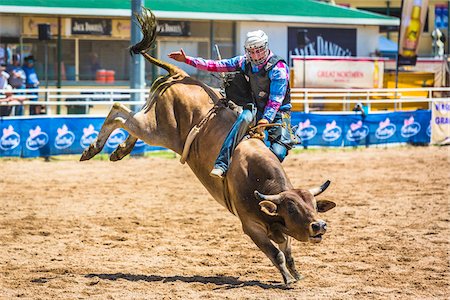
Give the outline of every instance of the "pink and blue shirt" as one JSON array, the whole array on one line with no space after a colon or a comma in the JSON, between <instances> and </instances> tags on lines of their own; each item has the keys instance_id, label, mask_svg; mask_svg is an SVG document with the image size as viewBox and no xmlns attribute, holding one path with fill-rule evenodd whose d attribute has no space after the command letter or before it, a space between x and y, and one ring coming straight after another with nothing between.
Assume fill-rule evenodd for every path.
<instances>
[{"instance_id":1,"label":"pink and blue shirt","mask_svg":"<svg viewBox=\"0 0 450 300\"><path fill-rule=\"evenodd\" d=\"M283 61L279 61L267 74L270 80L270 88L268 101L264 109L263 118L271 122L274 120L275 116L278 111L289 111L292 107L290 103L282 105L288 87L289 77L289 68ZM186 57L186 63L200 70L212 72L231 72L240 71L245 72L246 65L246 59L244 55L240 55L229 59L215 60L208 60L198 57ZM266 64L262 64L257 66L250 64L253 73L259 72ZM267 60L274 54L271 52Z\"/></svg>"}]
</instances>

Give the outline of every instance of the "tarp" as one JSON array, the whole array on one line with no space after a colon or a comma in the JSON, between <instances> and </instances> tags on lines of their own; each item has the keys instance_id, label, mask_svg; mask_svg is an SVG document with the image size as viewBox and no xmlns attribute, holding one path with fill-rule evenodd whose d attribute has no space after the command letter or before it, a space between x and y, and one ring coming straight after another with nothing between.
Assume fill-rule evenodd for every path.
<instances>
[{"instance_id":1,"label":"tarp","mask_svg":"<svg viewBox=\"0 0 450 300\"><path fill-rule=\"evenodd\" d=\"M295 134L301 138L303 146L352 146L397 143L411 143L426 144L430 142L431 130L430 124L431 110L418 110L409 112L397 112L378 114L370 114L365 117L356 114L352 115L345 114L339 115L320 114L292 112L292 120ZM79 154L95 140L105 118L97 117L45 117L43 118L6 118L0 120L0 156L35 157L41 157L67 154ZM111 134L102 152L111 153L121 143L125 140L128 134L122 129L117 129ZM139 140L132 153L139 153L165 149L160 147L150 146Z\"/></svg>"}]
</instances>

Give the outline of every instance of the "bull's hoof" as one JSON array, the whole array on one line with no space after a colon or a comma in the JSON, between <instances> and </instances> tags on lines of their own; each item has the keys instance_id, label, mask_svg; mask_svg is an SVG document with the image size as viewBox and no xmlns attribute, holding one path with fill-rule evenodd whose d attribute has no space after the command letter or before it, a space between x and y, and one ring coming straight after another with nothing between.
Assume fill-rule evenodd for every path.
<instances>
[{"instance_id":1,"label":"bull's hoof","mask_svg":"<svg viewBox=\"0 0 450 300\"><path fill-rule=\"evenodd\" d=\"M303 275L296 273L298 274L294 274L296 275L294 276L297 282L298 281L303 280L305 277Z\"/></svg>"},{"instance_id":2,"label":"bull's hoof","mask_svg":"<svg viewBox=\"0 0 450 300\"><path fill-rule=\"evenodd\" d=\"M117 161L122 159L130 153L133 148L131 147L127 147L127 145L126 143L122 143L111 153L110 157L110 161ZM134 144L133 145L134 147Z\"/></svg>"},{"instance_id":3,"label":"bull's hoof","mask_svg":"<svg viewBox=\"0 0 450 300\"><path fill-rule=\"evenodd\" d=\"M84 150L80 158L80 161L85 161L90 159L95 156L98 152L96 152L92 146L92 145L90 146Z\"/></svg>"},{"instance_id":4,"label":"bull's hoof","mask_svg":"<svg viewBox=\"0 0 450 300\"><path fill-rule=\"evenodd\" d=\"M285 279L284 278L285 287L289 287L296 282L298 281L293 277L291 276L289 277Z\"/></svg>"},{"instance_id":5,"label":"bull's hoof","mask_svg":"<svg viewBox=\"0 0 450 300\"><path fill-rule=\"evenodd\" d=\"M115 150L115 151L111 153L110 158L109 156L110 161L114 161L112 162L118 161L124 158L126 156L122 154L124 153L119 153L119 151Z\"/></svg>"},{"instance_id":6,"label":"bull's hoof","mask_svg":"<svg viewBox=\"0 0 450 300\"><path fill-rule=\"evenodd\" d=\"M81 156L80 159L80 161L85 161L90 159L91 157L87 151L84 151Z\"/></svg>"}]
</instances>

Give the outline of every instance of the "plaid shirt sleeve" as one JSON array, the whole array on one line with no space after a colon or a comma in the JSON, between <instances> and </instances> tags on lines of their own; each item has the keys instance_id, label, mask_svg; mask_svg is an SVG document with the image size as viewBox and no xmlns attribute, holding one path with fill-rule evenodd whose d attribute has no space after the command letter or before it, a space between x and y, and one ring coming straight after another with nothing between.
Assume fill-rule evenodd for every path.
<instances>
[{"instance_id":1,"label":"plaid shirt sleeve","mask_svg":"<svg viewBox=\"0 0 450 300\"><path fill-rule=\"evenodd\" d=\"M264 110L263 118L268 120L271 123L274 119L276 114L280 108L285 97L288 85L289 79L289 71L288 67L284 62L280 61L269 73L268 75L271 81L269 98Z\"/></svg>"},{"instance_id":2,"label":"plaid shirt sleeve","mask_svg":"<svg viewBox=\"0 0 450 300\"><path fill-rule=\"evenodd\" d=\"M200 70L208 71L213 72L231 72L238 71L241 67L244 60L244 56L237 56L229 59L215 60L208 60L198 57L194 57L186 56L186 63Z\"/></svg>"}]
</instances>

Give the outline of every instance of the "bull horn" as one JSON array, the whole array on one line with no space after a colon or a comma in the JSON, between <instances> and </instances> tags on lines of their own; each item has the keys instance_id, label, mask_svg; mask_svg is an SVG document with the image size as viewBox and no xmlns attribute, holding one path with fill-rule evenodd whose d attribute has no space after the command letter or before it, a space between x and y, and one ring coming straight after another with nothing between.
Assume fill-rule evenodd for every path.
<instances>
[{"instance_id":1,"label":"bull horn","mask_svg":"<svg viewBox=\"0 0 450 300\"><path fill-rule=\"evenodd\" d=\"M328 179L326 182L319 187L313 188L309 190L314 196L318 196L319 195L327 189L331 182Z\"/></svg>"},{"instance_id":2,"label":"bull horn","mask_svg":"<svg viewBox=\"0 0 450 300\"><path fill-rule=\"evenodd\" d=\"M265 200L270 201L276 204L279 204L281 201L281 196L280 194L270 195L265 195L261 193L256 190L255 189L254 194L256 198L257 199L262 201Z\"/></svg>"}]
</instances>

